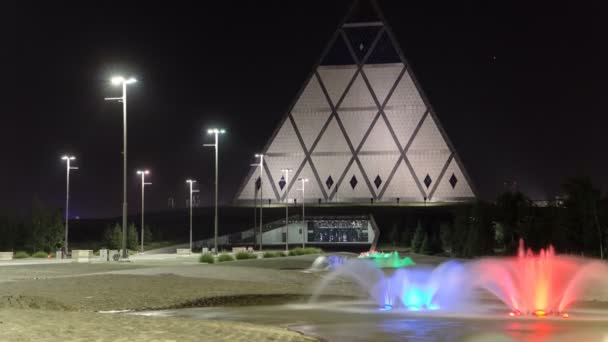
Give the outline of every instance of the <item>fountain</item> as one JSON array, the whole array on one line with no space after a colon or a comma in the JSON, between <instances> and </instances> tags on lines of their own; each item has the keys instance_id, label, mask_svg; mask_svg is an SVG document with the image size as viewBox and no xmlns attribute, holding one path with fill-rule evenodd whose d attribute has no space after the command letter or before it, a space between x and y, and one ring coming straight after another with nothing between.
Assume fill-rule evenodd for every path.
<instances>
[{"instance_id":1,"label":"fountain","mask_svg":"<svg viewBox=\"0 0 608 342\"><path fill-rule=\"evenodd\" d=\"M348 256L342 255L332 255L326 256L323 255L316 257L311 266L306 272L314 272L329 271L334 270L344 264L348 260Z\"/></svg>"},{"instance_id":2,"label":"fountain","mask_svg":"<svg viewBox=\"0 0 608 342\"><path fill-rule=\"evenodd\" d=\"M395 251L389 253L385 253L373 251L361 253L358 258L365 259L369 259L373 260L376 266L380 268L399 268L413 266L416 265L410 257L399 258L399 252Z\"/></svg>"},{"instance_id":3,"label":"fountain","mask_svg":"<svg viewBox=\"0 0 608 342\"><path fill-rule=\"evenodd\" d=\"M567 256L556 255L553 247L549 246L546 250L542 249L535 255L530 249L526 250L521 239L517 257L484 258L471 262L469 266L473 287L484 289L495 295L511 309L510 316L518 316L523 314L541 317L549 315L560 315L565 318L569 316L566 310L582 295L585 288L591 284L598 282L608 286L608 268L604 263L587 259Z\"/></svg>"},{"instance_id":4,"label":"fountain","mask_svg":"<svg viewBox=\"0 0 608 342\"><path fill-rule=\"evenodd\" d=\"M594 284L608 285L608 266L603 262L595 260L569 256L557 255L551 246L536 254L526 248L521 240L518 253L515 257L485 257L462 264L452 261L448 261L434 268L414 266L410 258L400 259L398 253L364 253L357 259L340 258L331 263L327 260L328 269L332 270L321 282L313 296L313 302L327 286L338 280L352 281L365 291L370 299L381 309L404 308L408 310L434 310L438 309L457 310L465 307L477 310L480 306L472 302L474 290L484 290L492 294L510 309L509 316L532 315L538 317L557 315L565 318L569 317L568 309L585 294L585 289ZM387 268L399 268L394 271ZM405 268L398 267L413 266Z\"/></svg>"},{"instance_id":5,"label":"fountain","mask_svg":"<svg viewBox=\"0 0 608 342\"><path fill-rule=\"evenodd\" d=\"M435 268L402 268L386 275L376 264L373 260L365 259L351 259L325 277L315 291L311 300L314 302L326 287L339 279L344 279L353 281L366 292L369 298L382 310L389 310L393 308L400 308L415 311L421 310L454 309L460 304L462 299L467 298L466 274L464 266L454 261L444 263Z\"/></svg>"}]
</instances>

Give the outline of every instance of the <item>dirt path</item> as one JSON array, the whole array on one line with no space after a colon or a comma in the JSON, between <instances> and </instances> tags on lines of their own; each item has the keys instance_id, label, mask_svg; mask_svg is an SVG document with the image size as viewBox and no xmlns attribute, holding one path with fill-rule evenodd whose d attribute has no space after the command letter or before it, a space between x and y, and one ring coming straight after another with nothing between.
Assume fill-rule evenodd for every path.
<instances>
[{"instance_id":1,"label":"dirt path","mask_svg":"<svg viewBox=\"0 0 608 342\"><path fill-rule=\"evenodd\" d=\"M100 313L97 311L122 310L144 310L196 306L276 304L304 300L308 298L321 275L301 272L299 268L310 264L309 260L284 258L284 261L272 261L265 268L263 261L213 265L174 263L134 264L57 264L2 267L0 271L0 341L60 340L75 341L192 341L311 341L315 340L282 328L233 322L195 320L187 318L148 317ZM347 295L353 292L348 286L337 285L326 294Z\"/></svg>"},{"instance_id":2,"label":"dirt path","mask_svg":"<svg viewBox=\"0 0 608 342\"><path fill-rule=\"evenodd\" d=\"M235 322L205 321L182 318L158 317L148 317L80 312L55 312L43 310L0 310L0 341L142 341L261 341L272 341L309 342L317 340L286 329L276 327Z\"/></svg>"}]
</instances>

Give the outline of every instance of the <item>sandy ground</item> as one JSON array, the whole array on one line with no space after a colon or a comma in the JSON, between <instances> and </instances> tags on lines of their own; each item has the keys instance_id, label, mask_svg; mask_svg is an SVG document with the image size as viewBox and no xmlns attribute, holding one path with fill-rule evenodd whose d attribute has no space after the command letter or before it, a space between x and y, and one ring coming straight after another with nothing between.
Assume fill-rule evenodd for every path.
<instances>
[{"instance_id":1,"label":"sandy ground","mask_svg":"<svg viewBox=\"0 0 608 342\"><path fill-rule=\"evenodd\" d=\"M243 323L198 320L166 317L148 317L84 312L80 313L76 312L36 310L0 310L0 341L143 341L295 341L315 341L315 339L307 337L295 332L276 327Z\"/></svg>"},{"instance_id":2,"label":"sandy ground","mask_svg":"<svg viewBox=\"0 0 608 342\"><path fill-rule=\"evenodd\" d=\"M120 310L143 310L201 306L271 304L307 300L321 274L300 272L314 261L313 255L272 260L250 260L214 265L198 264L194 258L159 261L142 260L129 263L101 263L81 264L71 263L0 266L0 341L28 341L45 336L49 339L114 341L185 341L194 340L235 341L309 341L314 340L283 328L234 322L203 321L186 318L161 318L99 313L99 311ZM357 295L349 286L337 284L327 293L342 296Z\"/></svg>"}]
</instances>

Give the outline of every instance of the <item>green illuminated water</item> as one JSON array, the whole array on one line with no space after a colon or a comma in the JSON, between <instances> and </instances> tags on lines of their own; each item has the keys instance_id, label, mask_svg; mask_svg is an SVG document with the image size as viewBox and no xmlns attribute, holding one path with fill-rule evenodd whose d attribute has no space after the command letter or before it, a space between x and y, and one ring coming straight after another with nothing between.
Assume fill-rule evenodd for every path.
<instances>
[{"instance_id":1,"label":"green illuminated water","mask_svg":"<svg viewBox=\"0 0 608 342\"><path fill-rule=\"evenodd\" d=\"M413 260L409 257L400 258L398 251L394 251L389 253L375 252L360 255L359 258L368 259L373 260L375 265L380 268L400 268L414 266L415 264Z\"/></svg>"}]
</instances>

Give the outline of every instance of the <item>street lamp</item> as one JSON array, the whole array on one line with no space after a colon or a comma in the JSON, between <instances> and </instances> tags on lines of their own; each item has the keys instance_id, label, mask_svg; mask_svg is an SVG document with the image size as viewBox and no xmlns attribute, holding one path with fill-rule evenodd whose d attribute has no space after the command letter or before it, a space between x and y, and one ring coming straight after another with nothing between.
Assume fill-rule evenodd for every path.
<instances>
[{"instance_id":1,"label":"street lamp","mask_svg":"<svg viewBox=\"0 0 608 342\"><path fill-rule=\"evenodd\" d=\"M139 170L138 169L137 174L141 176L141 251L143 254L144 250L144 189L146 185L150 185L153 184L149 182L145 182L145 176L149 174L149 170Z\"/></svg>"},{"instance_id":2,"label":"street lamp","mask_svg":"<svg viewBox=\"0 0 608 342\"><path fill-rule=\"evenodd\" d=\"M110 100L122 102L123 106L123 193L122 228L122 258L126 259L128 258L127 245L127 85L135 83L136 79L132 77L127 79L121 76L116 76L111 78L111 83L117 86L122 85L122 97L117 97L105 98L105 100Z\"/></svg>"},{"instance_id":3,"label":"street lamp","mask_svg":"<svg viewBox=\"0 0 608 342\"><path fill-rule=\"evenodd\" d=\"M288 224L288 219L289 215L288 215L289 187L289 172L292 172L293 170L289 168L284 168L286 169L281 169L281 172L284 173L286 190L285 201L286 216L285 225L286 235L285 240L285 246L287 252L288 250L288 233L289 229Z\"/></svg>"},{"instance_id":4,"label":"street lamp","mask_svg":"<svg viewBox=\"0 0 608 342\"><path fill-rule=\"evenodd\" d=\"M68 251L68 232L69 210L69 188L70 170L79 169L76 167L70 166L70 161L75 160L77 157L65 155L60 158L66 161L66 195L65 218L65 228L64 251L64 257L67 257Z\"/></svg>"},{"instance_id":5,"label":"street lamp","mask_svg":"<svg viewBox=\"0 0 608 342\"><path fill-rule=\"evenodd\" d=\"M218 245L217 247L218 241L218 143L219 139L218 138L219 134L223 134L226 132L225 129L212 128L207 130L208 135L214 135L215 139L215 144L204 144L204 146L209 147L214 147L215 151L215 198L214 221L214 253L217 254L218 252Z\"/></svg>"},{"instance_id":6,"label":"street lamp","mask_svg":"<svg viewBox=\"0 0 608 342\"><path fill-rule=\"evenodd\" d=\"M189 218L190 236L189 241L190 251L192 252L193 237L192 222L192 217L193 197L193 193L198 192L200 191L198 190L194 190L193 188L193 184L196 183L196 180L189 179L185 181L190 184L189 185Z\"/></svg>"},{"instance_id":7,"label":"street lamp","mask_svg":"<svg viewBox=\"0 0 608 342\"><path fill-rule=\"evenodd\" d=\"M307 178L299 178L298 181L300 181L302 186L301 190L302 192L302 242L302 246L304 249L305 245L305 233L304 231L306 226L305 223L305 183L309 181L308 180Z\"/></svg>"},{"instance_id":8,"label":"street lamp","mask_svg":"<svg viewBox=\"0 0 608 342\"><path fill-rule=\"evenodd\" d=\"M264 154L255 154L255 157L260 159L260 162L257 164L251 164L251 166L259 166L260 188L260 211L259 232L260 237L259 248L262 252L263 244L263 204L264 206L263 197L263 182L264 158Z\"/></svg>"}]
</instances>

